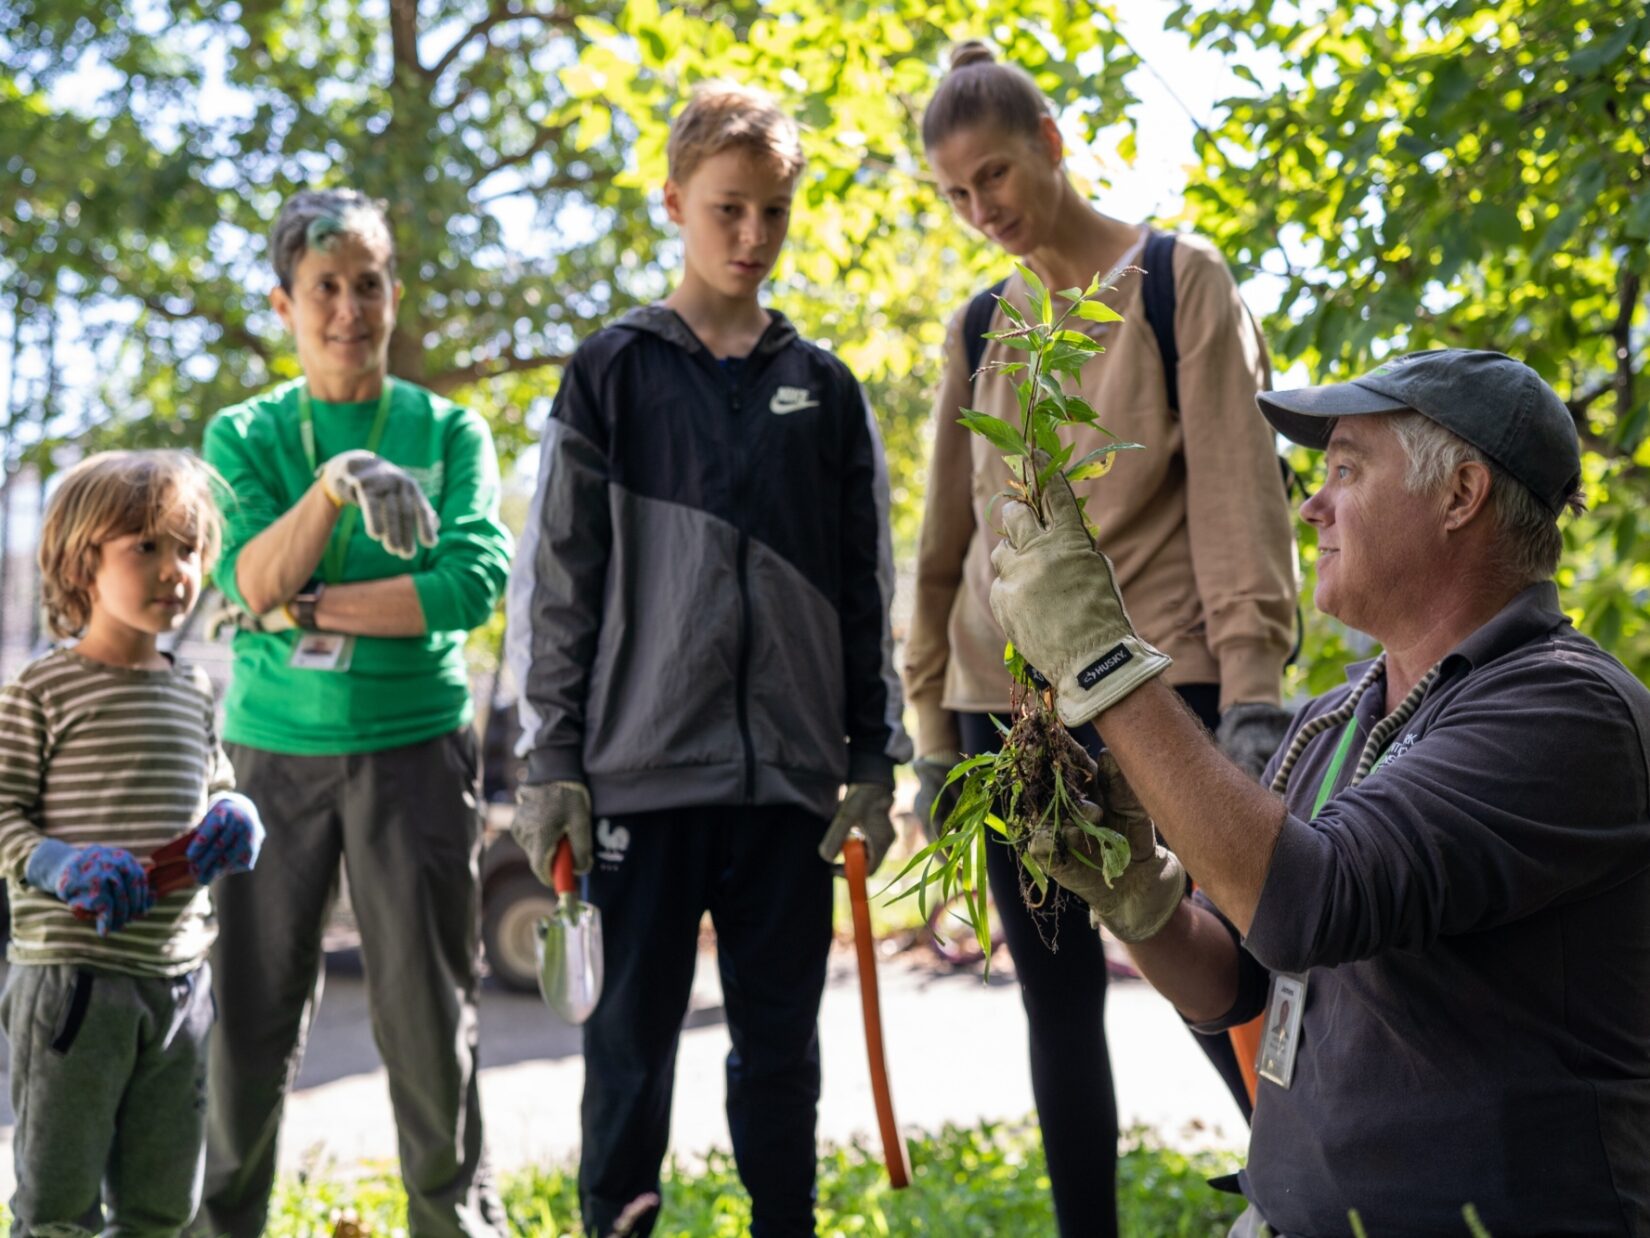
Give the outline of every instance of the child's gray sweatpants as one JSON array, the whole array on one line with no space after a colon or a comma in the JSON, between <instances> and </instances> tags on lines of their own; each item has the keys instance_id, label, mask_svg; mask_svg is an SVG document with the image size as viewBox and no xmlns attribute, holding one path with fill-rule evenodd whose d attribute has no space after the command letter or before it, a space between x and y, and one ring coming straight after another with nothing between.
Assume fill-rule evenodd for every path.
<instances>
[{"instance_id":1,"label":"child's gray sweatpants","mask_svg":"<svg viewBox=\"0 0 1650 1238\"><path fill-rule=\"evenodd\" d=\"M172 979L140 977L80 966L13 964L0 1000L0 1023L10 1044L10 1095L15 1117L13 1140L17 1185L12 1201L13 1234L58 1238L87 1233L133 1238L180 1234L199 1206L203 1174L206 1044L213 1016L209 967Z\"/></svg>"}]
</instances>

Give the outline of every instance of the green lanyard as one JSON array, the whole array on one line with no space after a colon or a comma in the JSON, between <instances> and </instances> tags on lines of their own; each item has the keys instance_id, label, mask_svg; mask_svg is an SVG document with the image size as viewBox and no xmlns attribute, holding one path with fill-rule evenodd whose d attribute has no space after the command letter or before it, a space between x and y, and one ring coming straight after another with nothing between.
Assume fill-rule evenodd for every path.
<instances>
[{"instance_id":1,"label":"green lanyard","mask_svg":"<svg viewBox=\"0 0 1650 1238\"><path fill-rule=\"evenodd\" d=\"M327 583L336 583L341 579L347 548L360 518L359 507L349 503L340 515L328 545L322 566L322 579ZM306 382L299 390L300 439L312 477L319 471L311 398ZM365 451L376 453L388 421L394 379L385 375L376 414L365 445Z\"/></svg>"},{"instance_id":2,"label":"green lanyard","mask_svg":"<svg viewBox=\"0 0 1650 1238\"><path fill-rule=\"evenodd\" d=\"M1312 811L1312 819L1316 817L1332 794L1336 783L1342 770L1356 734L1357 721L1355 717L1348 721L1316 796Z\"/></svg>"}]
</instances>

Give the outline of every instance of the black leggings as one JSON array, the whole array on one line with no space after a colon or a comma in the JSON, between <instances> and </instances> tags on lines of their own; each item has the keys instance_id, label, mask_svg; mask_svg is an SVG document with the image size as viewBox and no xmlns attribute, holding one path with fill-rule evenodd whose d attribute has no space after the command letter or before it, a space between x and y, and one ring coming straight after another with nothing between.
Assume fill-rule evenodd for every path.
<instances>
[{"instance_id":1,"label":"black leggings","mask_svg":"<svg viewBox=\"0 0 1650 1238\"><path fill-rule=\"evenodd\" d=\"M1118 1118L1103 1019L1107 974L1099 935L1090 928L1086 904L1070 896L1056 909L1028 910L1020 893L1020 866L1008 846L987 847L988 879L1002 931L1016 970L1028 1019L1031 1075L1059 1230L1063 1238L1107 1238L1117 1234L1115 1190ZM1210 1059L1248 1119L1250 1111L1247 1093L1228 1036L1191 1033ZM989 714L960 714L960 733L965 756L996 750L1001 742ZM1212 685L1186 685L1177 689L1195 713L1212 729L1218 718L1218 689ZM1093 726L1087 724L1072 733L1094 755L1103 747Z\"/></svg>"}]
</instances>

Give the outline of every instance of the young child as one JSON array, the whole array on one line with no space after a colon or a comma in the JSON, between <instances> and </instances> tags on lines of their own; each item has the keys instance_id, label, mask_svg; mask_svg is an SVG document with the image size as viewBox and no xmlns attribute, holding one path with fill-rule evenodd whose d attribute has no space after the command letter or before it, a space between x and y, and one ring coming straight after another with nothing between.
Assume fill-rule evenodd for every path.
<instances>
[{"instance_id":1,"label":"young child","mask_svg":"<svg viewBox=\"0 0 1650 1238\"><path fill-rule=\"evenodd\" d=\"M220 542L210 470L186 452L99 453L69 471L50 500L38 549L51 633L76 642L31 662L0 694L0 853L11 904L10 970L0 1004L0 1023L10 1044L17 1190L11 1201L14 1233L180 1233L197 1209L203 1168L205 1043L213 1018L206 956L214 934L207 883L252 868L264 833L252 803L229 790L234 779L217 741L213 694L205 675L157 650L157 636L181 628Z\"/></svg>"},{"instance_id":2,"label":"young child","mask_svg":"<svg viewBox=\"0 0 1650 1238\"><path fill-rule=\"evenodd\" d=\"M541 475L509 589L510 657L522 694L526 771L513 830L543 880L564 836L603 918L606 987L586 1027L581 1198L586 1233L607 1234L628 1202L656 1189L667 1138L677 1038L688 1000L701 915L712 913L733 1050L728 1059L728 1116L736 1162L751 1197L754 1238L814 1234L815 1122L820 1083L817 1018L831 933L832 867L851 828L864 833L873 866L890 844L893 765L910 757L887 619L893 584L886 475L877 429L860 386L844 365L758 301L784 239L802 163L797 127L765 97L737 87L703 88L673 122L664 203L684 246L682 282L663 303L635 310L583 343L565 371L544 439Z\"/></svg>"}]
</instances>

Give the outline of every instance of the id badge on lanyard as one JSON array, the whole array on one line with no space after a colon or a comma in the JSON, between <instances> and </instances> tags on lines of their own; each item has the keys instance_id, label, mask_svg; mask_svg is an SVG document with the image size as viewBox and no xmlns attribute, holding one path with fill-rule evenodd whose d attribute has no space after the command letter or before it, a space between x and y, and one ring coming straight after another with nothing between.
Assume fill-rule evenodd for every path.
<instances>
[{"instance_id":1,"label":"id badge on lanyard","mask_svg":"<svg viewBox=\"0 0 1650 1238\"><path fill-rule=\"evenodd\" d=\"M1304 973L1275 972L1272 976L1256 1066L1257 1074L1285 1089L1290 1087L1297 1054L1309 977ZM1349 719L1315 798L1312 816L1316 817L1332 794L1354 740L1357 724L1355 719Z\"/></svg>"}]
</instances>

